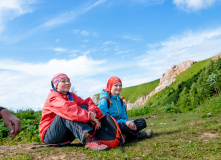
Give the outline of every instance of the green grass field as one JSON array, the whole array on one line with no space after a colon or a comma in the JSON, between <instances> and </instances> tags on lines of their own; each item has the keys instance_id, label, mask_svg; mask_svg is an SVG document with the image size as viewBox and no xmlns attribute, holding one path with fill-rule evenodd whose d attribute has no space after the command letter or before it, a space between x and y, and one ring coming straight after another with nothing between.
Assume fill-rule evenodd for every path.
<instances>
[{"instance_id":1,"label":"green grass field","mask_svg":"<svg viewBox=\"0 0 221 160\"><path fill-rule=\"evenodd\" d=\"M2 159L66 159L203 159L216 160L221 159L221 116L220 118L221 110L217 110L216 112L205 118L202 118L200 114L196 113L182 113L178 114L170 113L158 113L152 114L156 117L152 119L148 118L151 114L132 118L139 118L141 117L146 118L147 128L154 130L154 135L151 139L136 140L126 144L123 148L124 152L122 154L119 147L106 151L101 152L89 150L80 145L78 140L75 140L73 146L63 147L47 147L40 143L36 148L34 144L25 144L15 146L9 143L2 146L0 148L4 153L1 152L0 157ZM28 146L32 145L32 148Z\"/></svg>"}]
</instances>

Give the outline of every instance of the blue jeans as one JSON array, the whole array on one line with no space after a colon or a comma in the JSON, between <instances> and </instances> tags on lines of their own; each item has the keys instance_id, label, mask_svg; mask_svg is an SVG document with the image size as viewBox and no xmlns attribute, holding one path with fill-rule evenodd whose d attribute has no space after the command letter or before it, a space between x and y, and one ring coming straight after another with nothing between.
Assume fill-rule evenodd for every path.
<instances>
[{"instance_id":1,"label":"blue jeans","mask_svg":"<svg viewBox=\"0 0 221 160\"><path fill-rule=\"evenodd\" d=\"M136 125L137 129L136 131L131 130L126 124L122 122L118 123L121 130L122 134L125 134L127 138L125 139L130 140L137 138L138 136L138 132L145 128L146 128L147 124L146 126L146 122L143 118L139 118L139 119L134 120L134 124Z\"/></svg>"},{"instance_id":2,"label":"blue jeans","mask_svg":"<svg viewBox=\"0 0 221 160\"><path fill-rule=\"evenodd\" d=\"M45 132L44 141L46 144L56 146L56 145L60 145L70 143L76 138L78 138L83 144L84 142L84 134L88 132L93 130L91 126L91 123L86 123L75 121L71 121L56 115L53 121L47 131ZM86 105L82 105L81 108L86 109L88 112L88 106Z\"/></svg>"}]
</instances>

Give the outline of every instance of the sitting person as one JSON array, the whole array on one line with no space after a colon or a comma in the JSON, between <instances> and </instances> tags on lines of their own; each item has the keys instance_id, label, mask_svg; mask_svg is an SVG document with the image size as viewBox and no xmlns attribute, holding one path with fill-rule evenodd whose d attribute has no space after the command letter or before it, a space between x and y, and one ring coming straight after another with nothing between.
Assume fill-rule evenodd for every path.
<instances>
[{"instance_id":1,"label":"sitting person","mask_svg":"<svg viewBox=\"0 0 221 160\"><path fill-rule=\"evenodd\" d=\"M140 131L146 127L146 123L144 119L140 118L135 120L128 119L125 108L125 104L123 102L123 106L121 106L121 101L119 97L120 92L121 94L122 88L122 84L121 80L117 77L112 77L108 80L106 89L101 91L100 96L100 101L98 105L98 106L101 110L103 114L109 115L115 118L118 123L124 137L126 137L126 141L135 139L136 138L149 138L151 137L153 133L151 129L149 129L142 131ZM108 97L108 98L110 102L110 106L108 108L108 102L102 97Z\"/></svg>"},{"instance_id":2,"label":"sitting person","mask_svg":"<svg viewBox=\"0 0 221 160\"><path fill-rule=\"evenodd\" d=\"M9 130L9 133L8 134L10 138L11 136L12 140L21 130L21 120L19 119L14 115L6 109L5 108L0 106L0 118L2 118L4 123Z\"/></svg>"},{"instance_id":3,"label":"sitting person","mask_svg":"<svg viewBox=\"0 0 221 160\"><path fill-rule=\"evenodd\" d=\"M60 73L55 75L51 81L52 87L51 91L48 96L44 105L42 112L42 118L40 122L39 129L39 133L42 141L50 146L57 146L71 143L76 137L84 144L86 148L93 150L97 150L99 151L108 149L108 146L103 144L98 140L94 137L92 125L96 125L98 130L101 126L97 119L103 115L99 108L94 104L91 98L84 100L80 97L77 96L73 93L69 91L71 87L71 83L69 77L65 74Z\"/></svg>"}]
</instances>

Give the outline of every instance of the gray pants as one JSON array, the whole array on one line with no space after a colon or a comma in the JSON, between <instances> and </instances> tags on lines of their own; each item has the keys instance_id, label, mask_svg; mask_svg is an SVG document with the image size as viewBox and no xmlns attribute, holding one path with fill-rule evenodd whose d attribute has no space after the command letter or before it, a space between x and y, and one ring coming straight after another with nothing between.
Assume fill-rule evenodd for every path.
<instances>
[{"instance_id":1,"label":"gray pants","mask_svg":"<svg viewBox=\"0 0 221 160\"><path fill-rule=\"evenodd\" d=\"M45 132L44 141L46 144L54 146L67 144L72 142L75 138L78 138L83 144L84 142L84 134L92 130L91 123L86 123L75 121L71 121L63 118L57 115L53 121L47 131ZM81 108L88 110L88 106L86 105L82 105Z\"/></svg>"}]
</instances>

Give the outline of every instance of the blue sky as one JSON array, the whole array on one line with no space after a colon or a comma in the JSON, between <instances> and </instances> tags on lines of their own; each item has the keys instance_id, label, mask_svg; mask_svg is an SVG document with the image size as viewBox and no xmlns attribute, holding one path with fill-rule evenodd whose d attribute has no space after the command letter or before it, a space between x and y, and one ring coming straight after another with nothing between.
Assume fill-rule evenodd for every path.
<instances>
[{"instance_id":1,"label":"blue sky","mask_svg":"<svg viewBox=\"0 0 221 160\"><path fill-rule=\"evenodd\" d=\"M172 65L176 65L186 60L194 60L198 61L206 59L221 53L221 0L110 0L6 0L0 0L0 75L1 79L0 88L0 105L13 110L31 108L35 110L42 109L45 100L51 87L49 82L55 73L65 73L69 76L77 94L83 98L91 97L105 88L108 80L111 76L117 76L121 78L123 82L123 87L127 87L137 85L155 80L161 78L162 74Z\"/></svg>"}]
</instances>

